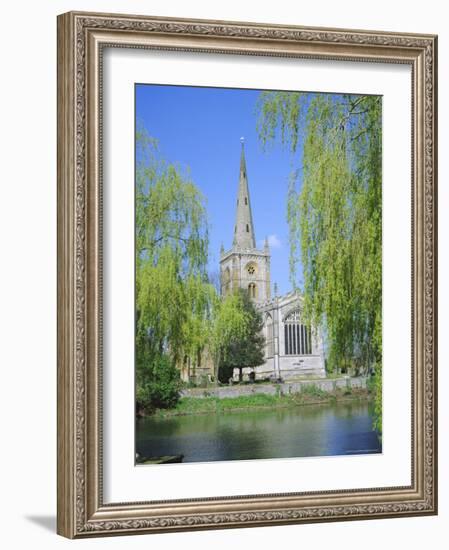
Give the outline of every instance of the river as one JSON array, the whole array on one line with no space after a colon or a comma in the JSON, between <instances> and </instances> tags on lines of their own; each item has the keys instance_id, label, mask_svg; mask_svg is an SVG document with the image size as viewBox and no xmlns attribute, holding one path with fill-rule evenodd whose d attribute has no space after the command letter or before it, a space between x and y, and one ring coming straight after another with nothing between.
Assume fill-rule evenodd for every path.
<instances>
[{"instance_id":1,"label":"river","mask_svg":"<svg viewBox=\"0 0 449 550\"><path fill-rule=\"evenodd\" d=\"M344 403L311 405L286 408L279 408L237 411L218 414L205 414L164 417L151 416L136 421L136 450L141 456L154 457L166 455L184 455L183 462L196 462L338 455L381 453L381 447L377 435L372 429L373 404L364 402L352 401Z\"/></svg>"}]
</instances>

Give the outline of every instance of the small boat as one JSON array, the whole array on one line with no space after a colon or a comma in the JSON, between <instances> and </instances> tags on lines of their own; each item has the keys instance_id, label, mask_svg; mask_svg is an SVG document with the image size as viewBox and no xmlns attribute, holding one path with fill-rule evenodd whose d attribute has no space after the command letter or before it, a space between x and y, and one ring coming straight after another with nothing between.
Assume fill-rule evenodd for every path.
<instances>
[{"instance_id":1,"label":"small boat","mask_svg":"<svg viewBox=\"0 0 449 550\"><path fill-rule=\"evenodd\" d=\"M183 454L177 455L169 455L154 457L149 457L141 456L136 452L136 464L158 464L181 463L183 460L184 456Z\"/></svg>"}]
</instances>

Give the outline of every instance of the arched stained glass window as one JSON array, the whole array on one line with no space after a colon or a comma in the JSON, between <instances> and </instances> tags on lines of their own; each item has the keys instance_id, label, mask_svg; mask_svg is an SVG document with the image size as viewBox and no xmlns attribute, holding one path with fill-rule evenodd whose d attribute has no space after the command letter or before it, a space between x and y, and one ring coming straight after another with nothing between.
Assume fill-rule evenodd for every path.
<instances>
[{"instance_id":1,"label":"arched stained glass window","mask_svg":"<svg viewBox=\"0 0 449 550\"><path fill-rule=\"evenodd\" d=\"M298 309L291 312L284 320L284 349L285 355L307 355L312 354L311 333L310 328L301 323L301 315L299 309Z\"/></svg>"}]
</instances>

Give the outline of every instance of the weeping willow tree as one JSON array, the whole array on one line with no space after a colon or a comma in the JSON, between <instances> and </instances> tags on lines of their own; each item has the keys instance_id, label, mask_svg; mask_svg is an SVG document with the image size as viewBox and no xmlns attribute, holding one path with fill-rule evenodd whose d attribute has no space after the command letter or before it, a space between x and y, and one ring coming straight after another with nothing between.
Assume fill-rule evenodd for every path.
<instances>
[{"instance_id":1,"label":"weeping willow tree","mask_svg":"<svg viewBox=\"0 0 449 550\"><path fill-rule=\"evenodd\" d=\"M260 335L261 325L255 326L257 318L248 294L244 290L239 289L218 301L211 327L210 344L214 360L214 377L217 384L220 378L220 371L224 365L240 367L240 373L245 365L246 355L250 354L255 347L261 358L257 364L263 364L263 348L264 338ZM232 375L232 367L227 374L222 381L226 383ZM241 354L236 358L235 347L240 348Z\"/></svg>"},{"instance_id":2,"label":"weeping willow tree","mask_svg":"<svg viewBox=\"0 0 449 550\"><path fill-rule=\"evenodd\" d=\"M216 294L214 287L207 280L206 269L208 254L208 225L204 198L195 184L174 165L158 159L156 142L143 129L136 133L136 366L137 395L150 400L155 387L159 387L157 402L159 407L165 400L168 407L174 403L179 385L179 375L176 367L188 360L196 361L207 340L208 321L212 311L211 304Z\"/></svg>"},{"instance_id":3,"label":"weeping willow tree","mask_svg":"<svg viewBox=\"0 0 449 550\"><path fill-rule=\"evenodd\" d=\"M249 329L249 318L240 300L235 295L221 299L207 273L209 239L205 200L197 186L174 165L160 160L155 140L143 129L138 129L136 136L136 384L137 405L140 410L174 406L179 396L180 382L179 367L183 365L198 365L205 350L212 355L214 362L214 379L218 382L218 365L225 355L229 341L245 337Z\"/></svg>"},{"instance_id":4,"label":"weeping willow tree","mask_svg":"<svg viewBox=\"0 0 449 550\"><path fill-rule=\"evenodd\" d=\"M381 430L381 360L382 352L381 329L382 230L381 157L381 98L377 96L365 96L279 92L265 92L260 95L257 106L259 135L264 147L278 140L289 148L296 162L290 179L287 202L290 248L290 272L292 283L298 285L298 265L302 264L305 313L309 323L325 327L329 370L338 372L353 367L359 372L375 371L377 429Z\"/></svg>"},{"instance_id":5,"label":"weeping willow tree","mask_svg":"<svg viewBox=\"0 0 449 550\"><path fill-rule=\"evenodd\" d=\"M246 289L239 288L224 298L219 315L217 319L216 329L218 349L215 362L216 368L216 377L226 384L233 375L234 368L239 368L239 381L243 381L243 367L255 367L264 364L265 338L263 334L263 321L261 313L257 310Z\"/></svg>"}]
</instances>

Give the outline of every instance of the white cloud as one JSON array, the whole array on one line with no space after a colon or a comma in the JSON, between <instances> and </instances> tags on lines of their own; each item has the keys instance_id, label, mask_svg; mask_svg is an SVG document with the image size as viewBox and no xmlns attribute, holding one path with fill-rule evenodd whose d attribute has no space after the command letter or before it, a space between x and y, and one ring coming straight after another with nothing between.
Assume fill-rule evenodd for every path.
<instances>
[{"instance_id":1,"label":"white cloud","mask_svg":"<svg viewBox=\"0 0 449 550\"><path fill-rule=\"evenodd\" d=\"M268 236L268 243L270 248L279 248L282 246L282 242L276 234L273 234ZM265 243L265 239L258 242L259 247L263 247Z\"/></svg>"}]
</instances>

